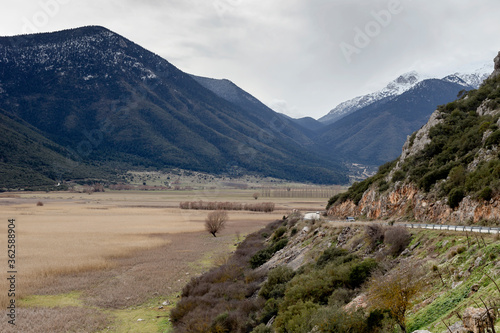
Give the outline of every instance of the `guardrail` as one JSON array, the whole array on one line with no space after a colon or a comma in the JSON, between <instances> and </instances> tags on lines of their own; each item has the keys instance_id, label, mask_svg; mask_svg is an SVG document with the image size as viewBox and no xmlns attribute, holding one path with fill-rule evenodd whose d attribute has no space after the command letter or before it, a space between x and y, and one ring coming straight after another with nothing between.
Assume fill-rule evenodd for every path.
<instances>
[{"instance_id":1,"label":"guardrail","mask_svg":"<svg viewBox=\"0 0 500 333\"><path fill-rule=\"evenodd\" d=\"M457 231L460 232L474 232L481 233L496 234L500 233L500 228L493 227L475 226L463 226L449 225L429 224L425 224L417 223L413 224L403 223L395 223L408 228L419 228L437 230Z\"/></svg>"}]
</instances>

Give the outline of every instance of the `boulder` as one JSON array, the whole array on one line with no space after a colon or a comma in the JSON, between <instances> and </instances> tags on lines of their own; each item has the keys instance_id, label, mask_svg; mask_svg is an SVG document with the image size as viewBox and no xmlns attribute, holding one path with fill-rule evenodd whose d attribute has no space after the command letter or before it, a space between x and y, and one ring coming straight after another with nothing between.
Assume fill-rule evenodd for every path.
<instances>
[{"instance_id":1,"label":"boulder","mask_svg":"<svg viewBox=\"0 0 500 333\"><path fill-rule=\"evenodd\" d=\"M489 317L493 318L494 322L496 318L495 312L492 309L487 312L486 309L481 309L469 307L465 309L462 319L463 319L464 328L469 331L475 333L486 333L488 328L490 327L489 321ZM489 311L489 316L487 315Z\"/></svg>"}]
</instances>

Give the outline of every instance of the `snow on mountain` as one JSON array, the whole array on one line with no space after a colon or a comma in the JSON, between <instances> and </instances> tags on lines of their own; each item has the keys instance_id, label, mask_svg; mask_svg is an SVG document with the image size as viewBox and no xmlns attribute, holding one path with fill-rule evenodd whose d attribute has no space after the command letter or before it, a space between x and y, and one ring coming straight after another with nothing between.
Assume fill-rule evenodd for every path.
<instances>
[{"instance_id":1,"label":"snow on mountain","mask_svg":"<svg viewBox=\"0 0 500 333\"><path fill-rule=\"evenodd\" d=\"M340 104L333 109L326 115L318 120L326 124L330 124L362 108L386 98L400 95L413 87L418 83L426 79L426 77L414 71L411 71L400 76L391 82L383 89L367 95L355 97L355 98Z\"/></svg>"},{"instance_id":2,"label":"snow on mountain","mask_svg":"<svg viewBox=\"0 0 500 333\"><path fill-rule=\"evenodd\" d=\"M359 96L345 102L339 104L326 115L317 120L323 123L328 124L333 123L346 116L360 109L384 99L390 99L400 95L416 86L419 83L425 80L439 77L432 75L423 75L414 71L411 71L400 76L391 82L384 88L376 92L362 96ZM493 70L493 65L489 62L476 65L475 70L465 69L441 78L441 80L462 85L466 89L477 89L482 83L489 76Z\"/></svg>"},{"instance_id":3,"label":"snow on mountain","mask_svg":"<svg viewBox=\"0 0 500 333\"><path fill-rule=\"evenodd\" d=\"M485 79L487 79L493 70L493 64L489 62L483 64L476 69L471 71L459 71L453 74L447 76L443 78L443 80L469 86L475 89L479 88L479 87Z\"/></svg>"}]
</instances>

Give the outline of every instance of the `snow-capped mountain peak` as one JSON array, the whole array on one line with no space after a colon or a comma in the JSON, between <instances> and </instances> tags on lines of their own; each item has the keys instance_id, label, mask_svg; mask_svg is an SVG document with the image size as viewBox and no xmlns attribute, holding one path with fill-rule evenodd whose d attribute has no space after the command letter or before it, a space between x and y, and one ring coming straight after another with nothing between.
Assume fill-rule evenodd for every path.
<instances>
[{"instance_id":1,"label":"snow-capped mountain peak","mask_svg":"<svg viewBox=\"0 0 500 333\"><path fill-rule=\"evenodd\" d=\"M326 115L318 120L327 124L332 123L347 115L373 103L377 102L385 98L399 95L407 91L420 82L428 78L427 76L422 75L415 71L411 71L401 75L397 78L389 83L386 87L376 92L367 95L355 97L355 98L338 105Z\"/></svg>"},{"instance_id":2,"label":"snow-capped mountain peak","mask_svg":"<svg viewBox=\"0 0 500 333\"><path fill-rule=\"evenodd\" d=\"M326 115L318 120L326 124L330 124L362 108L386 98L398 96L411 89L421 82L430 79L439 79L438 75L424 75L415 71L411 71L401 75L397 78L389 83L386 87L376 92L362 96L359 96L345 102L339 104ZM475 63L474 67L470 66L462 69L454 73L440 79L444 81L458 84L464 86L464 89L477 89L482 83L493 72L493 65L491 62ZM471 70L470 68L477 68Z\"/></svg>"}]
</instances>

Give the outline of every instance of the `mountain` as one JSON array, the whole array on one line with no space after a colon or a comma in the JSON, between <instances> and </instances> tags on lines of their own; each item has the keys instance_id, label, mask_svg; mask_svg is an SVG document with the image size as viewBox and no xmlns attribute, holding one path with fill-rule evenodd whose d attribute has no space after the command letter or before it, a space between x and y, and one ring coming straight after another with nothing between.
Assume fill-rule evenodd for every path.
<instances>
[{"instance_id":1,"label":"mountain","mask_svg":"<svg viewBox=\"0 0 500 333\"><path fill-rule=\"evenodd\" d=\"M53 189L57 187L57 180L61 179L62 172L74 179L97 178L102 177L113 178L111 171L94 165L83 164L68 157L72 154L63 147L51 141L40 134L38 130L20 119L10 118L4 111L0 109L0 130L2 134L0 138L0 189L13 188L48 189Z\"/></svg>"},{"instance_id":2,"label":"mountain","mask_svg":"<svg viewBox=\"0 0 500 333\"><path fill-rule=\"evenodd\" d=\"M343 156L352 163L358 163L366 165L380 165L397 157L401 151L401 147L408 136L423 125L437 106L455 100L458 92L468 87L444 80L428 79L418 83L405 92L397 96L389 96L356 111L319 131L316 140L328 145L330 151Z\"/></svg>"},{"instance_id":3,"label":"mountain","mask_svg":"<svg viewBox=\"0 0 500 333\"><path fill-rule=\"evenodd\" d=\"M312 144L306 135L300 135L294 124L269 109L255 109L250 106L256 100L249 100L245 107L231 102L206 88L190 75L181 71L167 61L119 35L102 27L93 26L57 32L0 38L0 113L12 119L20 119L43 137L70 152L70 159L86 165L96 165L122 172L132 168L141 169L150 168L161 169L174 167L220 174L236 170L241 173L250 173L292 180L322 183L347 183L346 171L340 163L310 151L307 146ZM61 174L62 179L72 178L70 173ZM27 143L25 150L32 149Z\"/></svg>"},{"instance_id":4,"label":"mountain","mask_svg":"<svg viewBox=\"0 0 500 333\"><path fill-rule=\"evenodd\" d=\"M245 91L229 80L225 79L215 79L191 75L197 82L214 93L218 96L246 111L249 116L269 124L269 127L274 130L283 133L288 139L296 142L299 144L309 146L314 145L314 141L312 141L313 132L309 130L307 126L302 126L301 121L287 116L283 114L275 112L249 93ZM320 149L315 150L320 152Z\"/></svg>"},{"instance_id":5,"label":"mountain","mask_svg":"<svg viewBox=\"0 0 500 333\"><path fill-rule=\"evenodd\" d=\"M314 132L324 127L325 125L317 120L311 117L303 117L301 118L293 119L291 120L298 124L304 128L306 128Z\"/></svg>"},{"instance_id":6,"label":"mountain","mask_svg":"<svg viewBox=\"0 0 500 333\"><path fill-rule=\"evenodd\" d=\"M340 104L333 109L326 115L318 120L326 124L331 124L356 111L382 100L392 97L396 97L411 89L424 80L432 78L439 79L435 76L425 76L414 71L403 74L391 82L382 90L369 94L357 97ZM442 80L462 85L469 89L477 89L480 85L491 73L492 67L490 63L483 64L476 69L471 71L456 72L440 79Z\"/></svg>"},{"instance_id":7,"label":"mountain","mask_svg":"<svg viewBox=\"0 0 500 333\"><path fill-rule=\"evenodd\" d=\"M435 110L426 124L408 138L403 146L402 153L398 159L382 166L376 175L352 186L348 192L332 198L329 203L330 215L347 216L363 215L369 218L382 219L398 219L415 220L424 222L462 224L468 223L497 224L500 219L500 51L495 60L495 71L478 89L467 92L458 99Z\"/></svg>"},{"instance_id":8,"label":"mountain","mask_svg":"<svg viewBox=\"0 0 500 333\"><path fill-rule=\"evenodd\" d=\"M283 113L280 113L280 115L287 119L288 119L298 125L303 131L306 130L308 135L314 137L314 135L318 129L325 127L325 125L317 120L311 117L293 118Z\"/></svg>"},{"instance_id":9,"label":"mountain","mask_svg":"<svg viewBox=\"0 0 500 333\"><path fill-rule=\"evenodd\" d=\"M326 115L317 120L326 124L331 124L352 113L372 104L389 97L400 95L413 87L424 79L421 75L414 71L402 75L388 84L386 87L379 91L369 94L357 97L340 104L333 109Z\"/></svg>"}]
</instances>

